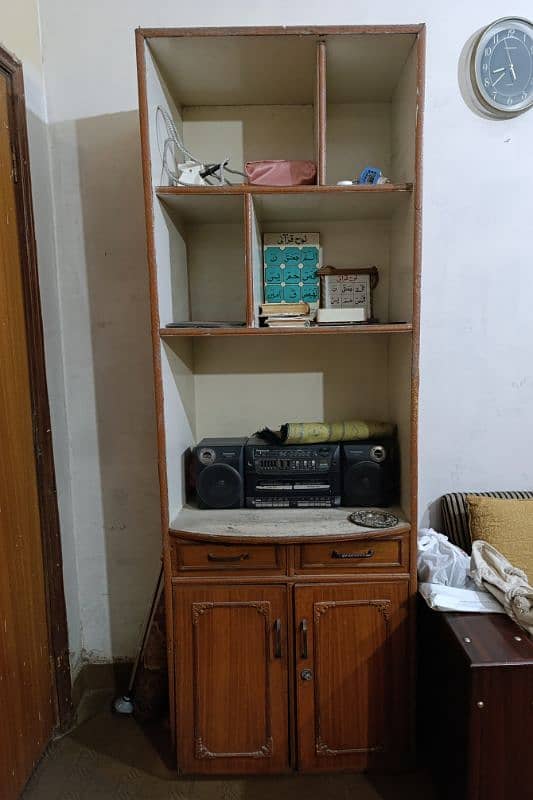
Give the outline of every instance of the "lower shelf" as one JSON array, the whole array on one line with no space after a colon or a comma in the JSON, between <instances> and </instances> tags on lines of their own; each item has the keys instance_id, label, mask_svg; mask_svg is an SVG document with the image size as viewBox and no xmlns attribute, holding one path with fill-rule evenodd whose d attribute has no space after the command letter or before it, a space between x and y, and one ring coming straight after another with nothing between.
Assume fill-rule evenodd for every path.
<instances>
[{"instance_id":1,"label":"lower shelf","mask_svg":"<svg viewBox=\"0 0 533 800\"><path fill-rule=\"evenodd\" d=\"M232 327L218 328L205 327L177 328L160 328L160 335L163 339L178 337L209 337L232 336L274 336L301 335L305 336L351 334L410 334L413 330L412 323L403 322L399 323L378 323L368 324L316 326L305 328Z\"/></svg>"},{"instance_id":2,"label":"lower shelf","mask_svg":"<svg viewBox=\"0 0 533 800\"><path fill-rule=\"evenodd\" d=\"M170 527L171 533L190 535L191 538L231 542L236 540L260 543L277 541L289 544L310 541L327 541L333 538L355 540L359 538L381 538L410 531L410 524L401 508L395 507L388 509L400 519L396 526L384 529L373 529L355 525L348 520L349 513L358 509L348 507L324 509L272 509L256 510L252 509L206 510L191 506L185 506L172 521Z\"/></svg>"}]
</instances>

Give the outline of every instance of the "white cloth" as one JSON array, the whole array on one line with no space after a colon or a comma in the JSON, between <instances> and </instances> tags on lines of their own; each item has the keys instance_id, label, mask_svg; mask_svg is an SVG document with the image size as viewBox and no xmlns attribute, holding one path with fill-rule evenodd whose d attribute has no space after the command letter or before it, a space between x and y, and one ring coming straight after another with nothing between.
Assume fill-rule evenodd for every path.
<instances>
[{"instance_id":1,"label":"white cloth","mask_svg":"<svg viewBox=\"0 0 533 800\"><path fill-rule=\"evenodd\" d=\"M450 542L446 536L431 529L420 529L418 537L418 557L417 562L420 593L431 609L442 611L456 611L486 613L505 613L501 605L484 588L478 589L469 576L470 558L463 550Z\"/></svg>"},{"instance_id":2,"label":"white cloth","mask_svg":"<svg viewBox=\"0 0 533 800\"><path fill-rule=\"evenodd\" d=\"M482 540L476 540L473 545L470 574L478 587L488 590L503 606L505 610L512 619L531 634L533 634L533 588L529 584L526 574L518 568L514 567L498 550L488 543Z\"/></svg>"}]
</instances>

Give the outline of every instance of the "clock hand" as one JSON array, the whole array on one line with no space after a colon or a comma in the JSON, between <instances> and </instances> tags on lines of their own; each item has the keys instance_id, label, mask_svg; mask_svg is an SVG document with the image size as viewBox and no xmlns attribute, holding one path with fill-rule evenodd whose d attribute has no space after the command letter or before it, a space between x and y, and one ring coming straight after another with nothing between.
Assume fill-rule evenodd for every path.
<instances>
[{"instance_id":1,"label":"clock hand","mask_svg":"<svg viewBox=\"0 0 533 800\"><path fill-rule=\"evenodd\" d=\"M508 46L506 42L504 42L504 46L506 51L509 62L509 66L513 77L513 80L516 81L516 75L515 71L514 66L511 60L509 47Z\"/></svg>"},{"instance_id":2,"label":"clock hand","mask_svg":"<svg viewBox=\"0 0 533 800\"><path fill-rule=\"evenodd\" d=\"M493 88L505 75L505 72L502 72L500 75L492 84Z\"/></svg>"}]
</instances>

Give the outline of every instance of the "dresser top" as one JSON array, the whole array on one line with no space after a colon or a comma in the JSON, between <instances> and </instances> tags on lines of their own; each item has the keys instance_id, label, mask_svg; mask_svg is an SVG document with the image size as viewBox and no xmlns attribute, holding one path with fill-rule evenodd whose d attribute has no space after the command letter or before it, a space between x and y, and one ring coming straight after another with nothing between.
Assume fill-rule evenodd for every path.
<instances>
[{"instance_id":1,"label":"dresser top","mask_svg":"<svg viewBox=\"0 0 533 800\"><path fill-rule=\"evenodd\" d=\"M260 509L205 510L186 505L171 522L170 532L190 538L224 541L234 541L295 543L305 541L326 541L330 539L345 539L350 540L389 537L410 531L410 526L400 508L384 509L396 515L400 521L396 526L384 529L372 529L355 525L347 519L352 512L360 509L346 507L325 509Z\"/></svg>"}]
</instances>

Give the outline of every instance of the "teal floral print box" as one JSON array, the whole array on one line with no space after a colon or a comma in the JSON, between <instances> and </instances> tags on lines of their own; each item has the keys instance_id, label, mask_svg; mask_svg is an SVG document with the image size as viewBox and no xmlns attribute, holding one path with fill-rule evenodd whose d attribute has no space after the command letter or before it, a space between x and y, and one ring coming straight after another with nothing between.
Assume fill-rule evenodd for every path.
<instances>
[{"instance_id":1,"label":"teal floral print box","mask_svg":"<svg viewBox=\"0 0 533 800\"><path fill-rule=\"evenodd\" d=\"M268 233L263 236L264 264L264 303L288 303L307 302L312 310L319 307L319 280L317 272L321 265L321 252L318 233Z\"/></svg>"}]
</instances>

